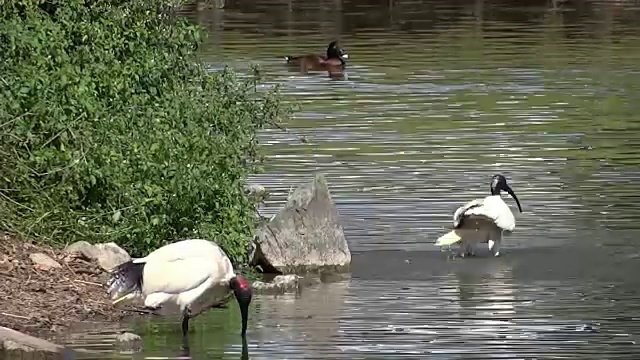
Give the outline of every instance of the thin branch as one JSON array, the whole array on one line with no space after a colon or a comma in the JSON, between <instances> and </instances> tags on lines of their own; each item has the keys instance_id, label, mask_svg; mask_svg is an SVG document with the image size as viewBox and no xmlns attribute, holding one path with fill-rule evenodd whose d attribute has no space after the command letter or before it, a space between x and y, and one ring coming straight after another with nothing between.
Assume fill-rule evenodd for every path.
<instances>
[{"instance_id":1,"label":"thin branch","mask_svg":"<svg viewBox=\"0 0 640 360\"><path fill-rule=\"evenodd\" d=\"M23 316L19 315L12 314L3 312L0 312L0 315L4 315L4 316L16 318L21 319L30 320L30 318L28 317Z\"/></svg>"},{"instance_id":2,"label":"thin branch","mask_svg":"<svg viewBox=\"0 0 640 360\"><path fill-rule=\"evenodd\" d=\"M51 214L51 212L49 211L44 214L37 219L27 227L27 231L31 231L32 228L38 223Z\"/></svg>"},{"instance_id":3,"label":"thin branch","mask_svg":"<svg viewBox=\"0 0 640 360\"><path fill-rule=\"evenodd\" d=\"M0 128L4 127L5 126L9 125L23 117L29 115L34 115L33 113L27 112L23 114L15 117L12 119L4 123L0 124Z\"/></svg>"},{"instance_id":4,"label":"thin branch","mask_svg":"<svg viewBox=\"0 0 640 360\"><path fill-rule=\"evenodd\" d=\"M42 173L37 172L36 170L26 166L24 166L28 169L34 174L38 176L45 176L50 175L54 173L70 169L70 168L74 167L80 163L82 159L86 158L86 154L87 153L83 152L80 157L73 160L69 165L56 169Z\"/></svg>"},{"instance_id":5,"label":"thin branch","mask_svg":"<svg viewBox=\"0 0 640 360\"><path fill-rule=\"evenodd\" d=\"M103 285L98 283L87 281L76 279L75 282L84 283L82 284L92 285L96 286L103 287Z\"/></svg>"},{"instance_id":6,"label":"thin branch","mask_svg":"<svg viewBox=\"0 0 640 360\"><path fill-rule=\"evenodd\" d=\"M18 206L26 209L30 211L34 211L34 210L27 206L19 203L9 197L1 192L0 191L0 196L4 197L7 200L12 203L13 203Z\"/></svg>"},{"instance_id":7,"label":"thin branch","mask_svg":"<svg viewBox=\"0 0 640 360\"><path fill-rule=\"evenodd\" d=\"M142 309L126 308L119 308L118 310L129 312L135 312L141 314L145 314L158 315L156 312L149 310Z\"/></svg>"},{"instance_id":8,"label":"thin branch","mask_svg":"<svg viewBox=\"0 0 640 360\"><path fill-rule=\"evenodd\" d=\"M44 144L40 146L40 149L44 148L46 146L57 138L64 132L68 130L70 130L70 126L68 126L66 127L58 132L58 133L45 142ZM83 113L82 112L74 121L74 122L79 120L86 115ZM75 139L75 134L74 137Z\"/></svg>"}]
</instances>

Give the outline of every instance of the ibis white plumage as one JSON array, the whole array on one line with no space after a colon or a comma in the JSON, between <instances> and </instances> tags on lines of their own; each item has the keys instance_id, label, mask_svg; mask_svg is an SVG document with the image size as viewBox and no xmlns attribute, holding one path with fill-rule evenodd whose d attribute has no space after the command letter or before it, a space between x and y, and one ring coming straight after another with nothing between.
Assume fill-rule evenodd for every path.
<instances>
[{"instance_id":1,"label":"ibis white plumage","mask_svg":"<svg viewBox=\"0 0 640 360\"><path fill-rule=\"evenodd\" d=\"M474 255L474 245L478 243L487 243L490 250L494 256L499 256L502 235L512 233L515 229L515 218L508 206L501 198L501 191L506 191L516 201L519 211L523 212L519 200L508 184L504 176L497 174L492 177L491 186L491 195L481 199L475 199L458 208L454 213L453 220L453 229L436 240L435 245L440 246L450 246L459 242L462 256Z\"/></svg>"},{"instance_id":2,"label":"ibis white plumage","mask_svg":"<svg viewBox=\"0 0 640 360\"><path fill-rule=\"evenodd\" d=\"M182 314L182 330L184 345L188 348L188 325L189 319L216 305L233 291L240 308L242 324L241 336L246 337L248 309L252 296L251 286L243 276L235 274L230 260L219 246L211 241L199 239L188 239L166 245L155 250L143 258L133 259L116 267L111 273L108 291L114 303L137 296L143 296L145 307L159 309L165 306L177 306Z\"/></svg>"}]
</instances>

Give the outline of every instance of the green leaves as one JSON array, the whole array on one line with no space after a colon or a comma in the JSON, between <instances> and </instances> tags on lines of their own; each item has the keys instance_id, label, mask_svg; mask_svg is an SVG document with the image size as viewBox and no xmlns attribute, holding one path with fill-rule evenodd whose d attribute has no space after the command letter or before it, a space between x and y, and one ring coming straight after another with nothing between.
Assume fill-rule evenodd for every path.
<instances>
[{"instance_id":1,"label":"green leaves","mask_svg":"<svg viewBox=\"0 0 640 360\"><path fill-rule=\"evenodd\" d=\"M202 32L184 19L166 15L170 7L164 0L68 0L60 1L22 0L0 3L0 43L0 217L0 229L59 243L78 240L115 241L138 255L176 239L196 236L217 240L238 262L246 255L247 245L255 224L254 203L243 190L246 177L257 169L261 159L256 136L258 130L288 116L289 108L283 105L276 90L257 92L258 72L242 77L229 69L211 74L198 62L194 52L202 38Z\"/></svg>"}]
</instances>

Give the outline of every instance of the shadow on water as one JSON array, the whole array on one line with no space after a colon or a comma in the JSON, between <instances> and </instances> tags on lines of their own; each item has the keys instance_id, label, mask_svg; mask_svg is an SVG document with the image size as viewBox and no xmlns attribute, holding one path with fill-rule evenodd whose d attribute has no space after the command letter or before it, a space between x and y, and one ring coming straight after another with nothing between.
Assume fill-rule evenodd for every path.
<instances>
[{"instance_id":1,"label":"shadow on water","mask_svg":"<svg viewBox=\"0 0 640 360\"><path fill-rule=\"evenodd\" d=\"M559 358L637 359L640 315L637 264L640 258L637 196L640 192L638 117L640 110L640 3L636 1L382 0L226 0L223 9L202 2L185 7L184 14L207 28L210 36L200 50L215 71L227 64L242 70L259 63L268 78L267 86L281 83L283 92L302 107L288 125L293 134L272 130L260 135L270 157L268 172L252 178L273 193L262 213L272 215L283 202L291 187L308 179L313 171L326 172L353 253L352 280L310 288L297 295L255 298L247 344L250 359L295 358ZM499 172L507 175L523 206L516 231L503 241L504 257L449 260L431 244L450 225L452 213L463 201L488 195L490 176ZM213 311L194 321L191 356L195 359L215 358L234 359L242 357L242 344L238 332L239 314L234 303L227 311ZM328 41L338 38L349 56L345 78L334 80L325 73L303 74L287 70L283 55L325 52ZM176 357L181 341L177 322L156 320L134 325L133 330L144 336L144 351L134 357Z\"/></svg>"}]
</instances>

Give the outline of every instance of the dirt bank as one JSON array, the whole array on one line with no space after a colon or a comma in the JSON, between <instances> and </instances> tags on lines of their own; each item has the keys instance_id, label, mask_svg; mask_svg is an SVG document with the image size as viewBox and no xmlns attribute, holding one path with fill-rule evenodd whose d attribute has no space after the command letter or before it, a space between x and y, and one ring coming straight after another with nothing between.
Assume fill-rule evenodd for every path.
<instances>
[{"instance_id":1,"label":"dirt bank","mask_svg":"<svg viewBox=\"0 0 640 360\"><path fill-rule=\"evenodd\" d=\"M0 234L0 325L5 326L35 336L51 338L65 331L76 322L91 321L115 323L131 317L135 313L118 310L114 308L107 296L105 284L108 274L97 263L45 246L26 243L5 234ZM48 269L36 265L29 256L35 253L42 253L47 255L61 266Z\"/></svg>"}]
</instances>

